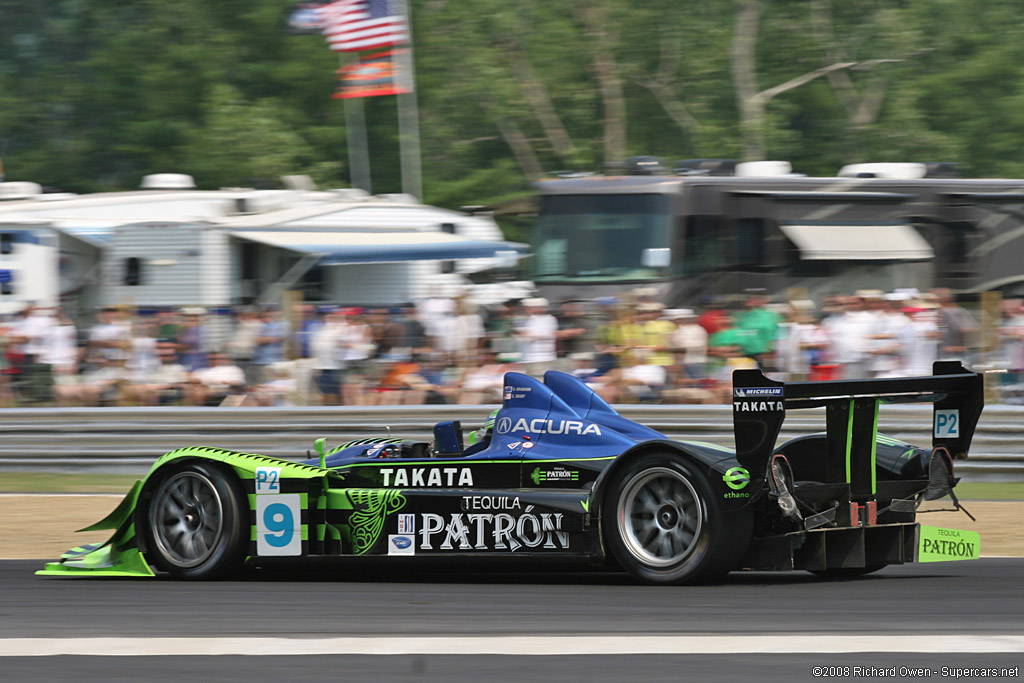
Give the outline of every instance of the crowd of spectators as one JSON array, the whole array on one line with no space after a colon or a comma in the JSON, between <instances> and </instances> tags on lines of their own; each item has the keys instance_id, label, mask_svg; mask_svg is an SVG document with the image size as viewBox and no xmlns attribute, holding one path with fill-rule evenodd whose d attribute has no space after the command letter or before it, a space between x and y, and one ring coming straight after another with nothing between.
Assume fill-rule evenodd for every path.
<instances>
[{"instance_id":1,"label":"crowd of spectators","mask_svg":"<svg viewBox=\"0 0 1024 683\"><path fill-rule=\"evenodd\" d=\"M503 373L516 369L539 377L549 368L578 375L609 402L716 403L729 402L732 370L757 367L788 381L926 375L937 358L975 359L982 345L979 322L946 291L866 291L825 297L820 306L809 300L774 302L759 292L749 292L734 306L715 301L700 309L666 308L656 301L652 290L638 289L614 298L552 303L536 296L486 308L472 305L468 297L431 296L394 309L301 305L287 311L274 307L231 310L229 326L210 324L226 314L195 307L141 311L115 307L101 309L89 327L79 327L60 310L30 307L0 323L0 406L308 405L485 404L500 403ZM1024 370L1024 315L1020 300L1004 300L1002 320L997 321L999 365L1013 383Z\"/></svg>"}]
</instances>

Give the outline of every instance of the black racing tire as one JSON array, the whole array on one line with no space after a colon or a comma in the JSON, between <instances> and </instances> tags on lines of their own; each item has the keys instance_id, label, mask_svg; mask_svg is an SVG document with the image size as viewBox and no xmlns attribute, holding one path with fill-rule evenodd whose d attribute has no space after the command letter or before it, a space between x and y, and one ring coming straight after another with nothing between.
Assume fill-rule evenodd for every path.
<instances>
[{"instance_id":1,"label":"black racing tire","mask_svg":"<svg viewBox=\"0 0 1024 683\"><path fill-rule=\"evenodd\" d=\"M877 564L856 568L833 568L822 570L807 570L811 573L824 579L847 579L854 578L876 572L889 565L883 564Z\"/></svg>"},{"instance_id":2,"label":"black racing tire","mask_svg":"<svg viewBox=\"0 0 1024 683\"><path fill-rule=\"evenodd\" d=\"M228 468L215 463L203 462L189 462L168 468L147 487L137 508L135 522L137 531L143 535L147 558L158 569L182 579L216 579L231 576L241 568L248 547L249 512L247 498L236 475Z\"/></svg>"},{"instance_id":3,"label":"black racing tire","mask_svg":"<svg viewBox=\"0 0 1024 683\"><path fill-rule=\"evenodd\" d=\"M705 583L719 580L737 566L750 541L752 524L749 510L725 514L705 474L686 458L674 453L652 453L641 456L626 464L610 483L602 502L602 525L606 546L619 565L640 581L662 585Z\"/></svg>"}]
</instances>

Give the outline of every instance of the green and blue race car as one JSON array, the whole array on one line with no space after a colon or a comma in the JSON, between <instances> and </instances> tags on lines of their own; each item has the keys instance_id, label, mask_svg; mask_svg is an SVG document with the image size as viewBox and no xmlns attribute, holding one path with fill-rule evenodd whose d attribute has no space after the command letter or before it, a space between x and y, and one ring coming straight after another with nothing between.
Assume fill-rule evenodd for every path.
<instances>
[{"instance_id":1,"label":"green and blue race car","mask_svg":"<svg viewBox=\"0 0 1024 683\"><path fill-rule=\"evenodd\" d=\"M678 440L624 418L573 375L548 371L543 381L515 372L506 374L502 406L466 446L459 422L437 423L432 443L384 437L357 440L329 449L317 441L318 458L299 462L215 448L187 447L162 455L107 518L87 528L114 530L107 543L75 547L37 573L52 576L152 576L155 570L188 580L228 577L242 568L286 560L383 556L402 562L414 557L501 557L511 564L535 558L579 558L603 567L613 562L641 581L657 584L708 582L735 570L807 570L826 576L853 576L898 563L978 557L979 541L973 532L920 527L915 517L921 501L954 495L954 460L966 457L983 403L982 377L953 362L939 362L928 377L871 380L781 383L754 371L736 371L732 390L736 450L706 442ZM925 448L878 434L880 404L930 401L934 406L932 445ZM787 410L823 407L825 432L776 443Z\"/></svg>"}]
</instances>

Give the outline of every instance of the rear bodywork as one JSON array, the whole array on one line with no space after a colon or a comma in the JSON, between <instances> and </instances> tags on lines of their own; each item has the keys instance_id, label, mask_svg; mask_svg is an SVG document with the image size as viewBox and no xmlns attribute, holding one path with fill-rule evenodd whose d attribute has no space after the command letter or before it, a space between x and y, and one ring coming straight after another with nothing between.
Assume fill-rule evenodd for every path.
<instances>
[{"instance_id":1,"label":"rear bodywork","mask_svg":"<svg viewBox=\"0 0 1024 683\"><path fill-rule=\"evenodd\" d=\"M917 560L922 537L916 518L920 502L950 496L956 508L954 460L966 458L983 405L983 376L966 371L959 362L936 362L933 377L790 383L774 382L756 371L738 371L734 379L734 423L738 460L753 481L764 481L764 485L750 494L757 522L744 565L756 569L806 569L814 571L869 568ZM927 401L933 405L932 447L916 446L878 433L878 414L881 405ZM824 407L826 432L775 444L788 410ZM969 556L977 557L977 534L951 531L950 538L970 539ZM962 559L953 553L946 559Z\"/></svg>"},{"instance_id":2,"label":"rear bodywork","mask_svg":"<svg viewBox=\"0 0 1024 683\"><path fill-rule=\"evenodd\" d=\"M946 495L953 484L951 459L933 455L939 447L958 457L965 456L981 409L981 378L956 364L936 366L936 377L868 382L778 383L755 371L734 375L736 450L712 443L676 440L622 417L582 382L564 373L548 372L542 382L521 373L506 374L503 402L486 446L463 447L458 423L439 423L433 443L387 438L363 439L320 451L320 458L298 462L214 448L186 447L161 456L110 516L87 529L113 529L108 543L74 548L38 573L46 575L109 575L152 576L144 534L135 533L156 483L180 464L197 461L212 463L239 481L248 506L248 563L255 565L280 559L375 556L573 557L601 564L606 560L602 499L616 477L636 459L653 454L672 454L703 474L723 518L752 531L730 540L746 552L738 569L830 569L914 561L919 538L914 506L925 495ZM955 437L936 431L933 448L920 448L877 435L877 405L908 400L934 401L937 416L957 415L959 431ZM818 406L826 408L826 432L775 445L786 410ZM793 472L786 476L783 459Z\"/></svg>"}]
</instances>

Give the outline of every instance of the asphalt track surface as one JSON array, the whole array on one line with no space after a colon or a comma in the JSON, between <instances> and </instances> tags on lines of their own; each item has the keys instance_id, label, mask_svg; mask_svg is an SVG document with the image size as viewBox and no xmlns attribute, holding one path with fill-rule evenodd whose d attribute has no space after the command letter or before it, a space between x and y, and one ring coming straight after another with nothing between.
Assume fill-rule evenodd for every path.
<instances>
[{"instance_id":1,"label":"asphalt track surface","mask_svg":"<svg viewBox=\"0 0 1024 683\"><path fill-rule=\"evenodd\" d=\"M163 579L65 579L33 576L40 562L0 561L0 680L211 681L430 681L577 681L811 681L817 665L837 680L905 680L913 667L927 669L929 679L955 679L947 668L1009 667L1006 677L963 675L956 680L1018 680L1024 662L1024 559L985 558L979 561L898 566L856 580L826 581L805 573L741 573L716 586L662 588L638 585L623 574L548 568L512 573L484 565L458 571L439 565L363 563L356 567L332 564L301 571L287 567L253 572L242 581L189 583ZM224 642L228 652L245 642L246 656L197 654ZM109 643L129 643L130 656L113 656ZM86 647L91 656L59 654L64 647ZM286 655L290 643L301 644L303 654ZM100 636L115 641L83 641ZM350 651L351 643L367 643Z\"/></svg>"}]
</instances>

